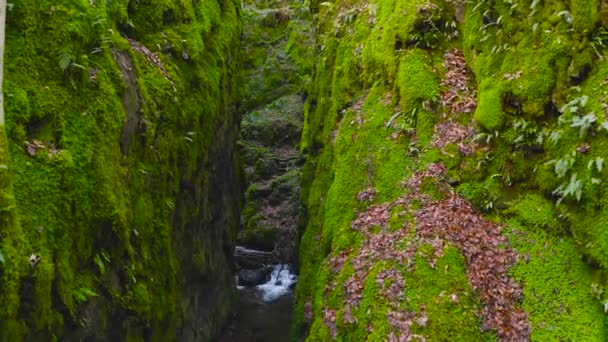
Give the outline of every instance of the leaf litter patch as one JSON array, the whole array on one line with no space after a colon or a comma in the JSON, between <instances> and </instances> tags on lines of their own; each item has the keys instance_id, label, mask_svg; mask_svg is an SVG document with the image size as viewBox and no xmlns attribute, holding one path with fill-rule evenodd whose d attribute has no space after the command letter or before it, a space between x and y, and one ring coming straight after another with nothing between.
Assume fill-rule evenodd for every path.
<instances>
[{"instance_id":1,"label":"leaf litter patch","mask_svg":"<svg viewBox=\"0 0 608 342\"><path fill-rule=\"evenodd\" d=\"M471 113L475 111L477 105L476 100L477 95L475 88L471 86L471 77L467 67L465 58L462 52L457 49L447 50L444 56L444 65L446 72L441 84L446 90L441 93L440 104L446 108L448 113L456 114L461 113Z\"/></svg>"},{"instance_id":2,"label":"leaf litter patch","mask_svg":"<svg viewBox=\"0 0 608 342\"><path fill-rule=\"evenodd\" d=\"M390 261L404 265L410 271L413 267L418 247L429 244L432 248L431 257L436 259L427 261L434 268L437 259L442 257L447 242L456 247L465 258L468 282L477 291L482 305L482 331L495 330L501 341L528 341L530 336L530 327L527 315L517 304L522 298L522 289L508 274L508 269L518 261L518 254L510 248L507 238L501 235L502 227L484 218L470 203L453 192L443 181L447 169L440 163L429 164L426 170L417 172L404 183L411 192L394 201L370 206L353 220L351 228L361 233L363 240L357 252L349 248L328 259L328 264L333 273L339 273L347 261L352 263L354 273L344 284L345 313L342 318L345 324L355 324L356 320L350 311L358 306L362 298L366 279L373 267L379 262ZM424 340L424 336L414 335L410 328L414 324L422 327L427 325L429 319L423 305L415 312L405 310L400 304L404 299L404 292L407 285L404 277L397 269L381 270L376 276L375 282L380 294L389 301L390 309L387 313L387 321L399 334L390 333L388 341ZM405 207L414 213L415 225L410 223L396 231L389 231L388 227L392 209L398 206ZM432 179L443 194L443 199L433 201L430 196L420 193L424 179ZM324 309L323 322L329 329L332 336L336 337L336 311ZM453 303L459 303L460 299L456 293L448 296ZM327 286L326 291L336 288L334 283Z\"/></svg>"},{"instance_id":3,"label":"leaf litter patch","mask_svg":"<svg viewBox=\"0 0 608 342\"><path fill-rule=\"evenodd\" d=\"M445 109L442 116L446 120L435 125L432 147L442 149L445 153L444 148L451 144L456 144L458 153L464 156L474 155L478 147L472 139L476 129L472 126L464 126L451 121L460 114L471 113L475 111L477 105L476 100L477 94L471 79L470 73L467 67L464 55L457 49L447 50L444 56L444 65L446 72L440 84L444 89L440 96L440 105Z\"/></svg>"}]
</instances>

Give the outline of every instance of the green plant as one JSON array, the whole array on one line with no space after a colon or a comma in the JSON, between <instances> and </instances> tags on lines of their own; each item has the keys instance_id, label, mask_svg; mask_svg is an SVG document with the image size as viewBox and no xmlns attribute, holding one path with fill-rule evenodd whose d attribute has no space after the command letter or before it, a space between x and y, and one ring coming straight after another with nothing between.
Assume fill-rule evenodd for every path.
<instances>
[{"instance_id":1,"label":"green plant","mask_svg":"<svg viewBox=\"0 0 608 342\"><path fill-rule=\"evenodd\" d=\"M533 0L530 6L530 9L535 10L538 5L540 4L541 0Z\"/></svg>"},{"instance_id":2,"label":"green plant","mask_svg":"<svg viewBox=\"0 0 608 342\"><path fill-rule=\"evenodd\" d=\"M545 164L549 165L554 164L554 170L556 175L560 178L565 177L574 164L576 160L576 153L574 150L572 153L567 155L560 159L550 161Z\"/></svg>"},{"instance_id":3,"label":"green plant","mask_svg":"<svg viewBox=\"0 0 608 342\"><path fill-rule=\"evenodd\" d=\"M560 140L562 135L563 135L563 131L561 130L556 130L552 132L551 133L549 137L550 141L555 145Z\"/></svg>"},{"instance_id":4,"label":"green plant","mask_svg":"<svg viewBox=\"0 0 608 342\"><path fill-rule=\"evenodd\" d=\"M545 138L546 133L539 129L539 127L532 122L524 119L520 118L513 123L513 129L517 135L517 136L512 143L518 146L528 146L536 144L542 144Z\"/></svg>"},{"instance_id":5,"label":"green plant","mask_svg":"<svg viewBox=\"0 0 608 342\"><path fill-rule=\"evenodd\" d=\"M596 157L598 158L592 160L588 163L588 167L589 171L595 164L595 166L598 172L601 172L603 168L604 160L605 162L604 158L600 157Z\"/></svg>"},{"instance_id":6,"label":"green plant","mask_svg":"<svg viewBox=\"0 0 608 342\"><path fill-rule=\"evenodd\" d=\"M566 197L570 196L575 197L577 201L580 201L582 196L582 181L578 179L576 173L571 176L571 177L569 182L565 182L553 191L553 194L560 197L557 202L558 206Z\"/></svg>"},{"instance_id":7,"label":"green plant","mask_svg":"<svg viewBox=\"0 0 608 342\"><path fill-rule=\"evenodd\" d=\"M79 64L74 63L75 59L70 48L66 47L64 47L59 51L58 56L58 61L60 68L64 71L71 67L76 67L81 69L85 69L85 67Z\"/></svg>"},{"instance_id":8,"label":"green plant","mask_svg":"<svg viewBox=\"0 0 608 342\"><path fill-rule=\"evenodd\" d=\"M83 287L76 289L74 292L74 298L77 302L81 303L86 302L89 298L98 296L98 294L91 289L87 287Z\"/></svg>"},{"instance_id":9,"label":"green plant","mask_svg":"<svg viewBox=\"0 0 608 342\"><path fill-rule=\"evenodd\" d=\"M604 291L603 287L599 284L594 282L594 283L591 284L591 288L590 291L593 296L596 300L601 301L602 296L604 292Z\"/></svg>"},{"instance_id":10,"label":"green plant","mask_svg":"<svg viewBox=\"0 0 608 342\"><path fill-rule=\"evenodd\" d=\"M167 199L165 202L166 206L171 210L174 210L175 208L175 201L172 199Z\"/></svg>"},{"instance_id":11,"label":"green plant","mask_svg":"<svg viewBox=\"0 0 608 342\"><path fill-rule=\"evenodd\" d=\"M572 28L573 24L573 18L570 12L566 10L565 10L558 12L557 15L565 20L568 25Z\"/></svg>"},{"instance_id":12,"label":"green plant","mask_svg":"<svg viewBox=\"0 0 608 342\"><path fill-rule=\"evenodd\" d=\"M71 52L68 48L64 48L59 51L58 56L58 63L62 70L66 70L70 64L73 58Z\"/></svg>"},{"instance_id":13,"label":"green plant","mask_svg":"<svg viewBox=\"0 0 608 342\"><path fill-rule=\"evenodd\" d=\"M476 142L485 142L486 144L490 144L491 140L498 137L500 133L497 129L496 131L492 132L481 132L476 134L473 139Z\"/></svg>"},{"instance_id":14,"label":"green plant","mask_svg":"<svg viewBox=\"0 0 608 342\"><path fill-rule=\"evenodd\" d=\"M104 261L109 263L110 262L110 258L108 254L104 251L102 251L102 252L96 255L95 254L94 261L97 266L98 266L99 270L102 275L105 274L106 269Z\"/></svg>"},{"instance_id":15,"label":"green plant","mask_svg":"<svg viewBox=\"0 0 608 342\"><path fill-rule=\"evenodd\" d=\"M569 111L571 114L577 113L580 108L584 108L586 105L588 101L588 96L584 95L583 96L577 97L572 100L563 106L560 110L561 113L565 113Z\"/></svg>"},{"instance_id":16,"label":"green plant","mask_svg":"<svg viewBox=\"0 0 608 342\"><path fill-rule=\"evenodd\" d=\"M429 31L416 32L412 37L412 41L414 46L427 49L432 47L436 44L439 39L440 35L438 30L431 30Z\"/></svg>"},{"instance_id":17,"label":"green plant","mask_svg":"<svg viewBox=\"0 0 608 342\"><path fill-rule=\"evenodd\" d=\"M418 6L417 11L418 18L414 26L415 32L412 36L410 43L416 47L425 48L430 48L436 45L440 38L442 33L440 28L441 16L441 9L433 3L428 2L425 4ZM456 23L446 23L443 24L447 37L456 37Z\"/></svg>"},{"instance_id":18,"label":"green plant","mask_svg":"<svg viewBox=\"0 0 608 342\"><path fill-rule=\"evenodd\" d=\"M605 27L600 27L596 33L591 40L590 44L595 53L597 57L601 60L605 59L605 55L600 51L603 50L608 46L608 32Z\"/></svg>"},{"instance_id":19,"label":"green plant","mask_svg":"<svg viewBox=\"0 0 608 342\"><path fill-rule=\"evenodd\" d=\"M581 138L584 137L593 126L593 124L598 120L594 112L590 112L584 116L573 116L571 126L569 127L575 128L579 128L579 134Z\"/></svg>"}]
</instances>

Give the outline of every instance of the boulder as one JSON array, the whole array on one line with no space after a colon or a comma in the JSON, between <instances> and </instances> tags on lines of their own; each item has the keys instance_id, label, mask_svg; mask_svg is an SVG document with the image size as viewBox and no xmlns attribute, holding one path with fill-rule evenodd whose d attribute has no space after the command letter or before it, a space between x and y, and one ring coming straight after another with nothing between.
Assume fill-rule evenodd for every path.
<instances>
[{"instance_id":1,"label":"boulder","mask_svg":"<svg viewBox=\"0 0 608 342\"><path fill-rule=\"evenodd\" d=\"M241 286L254 286L262 284L266 282L270 279L270 270L267 268L262 268L258 269L252 269L254 270L246 269L240 270L238 273L238 284Z\"/></svg>"}]
</instances>

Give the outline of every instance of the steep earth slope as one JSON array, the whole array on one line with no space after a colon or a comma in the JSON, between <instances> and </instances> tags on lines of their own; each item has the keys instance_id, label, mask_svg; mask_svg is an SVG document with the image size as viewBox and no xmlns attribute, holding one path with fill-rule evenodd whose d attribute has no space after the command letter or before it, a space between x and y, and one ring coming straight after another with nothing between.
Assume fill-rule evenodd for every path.
<instances>
[{"instance_id":1,"label":"steep earth slope","mask_svg":"<svg viewBox=\"0 0 608 342\"><path fill-rule=\"evenodd\" d=\"M207 340L232 311L235 300L231 257L239 219L240 179L235 153L239 118L236 106L241 82L240 61L241 18L239 1L230 0L175 1L171 0L55 1L26 0L9 3L7 30L5 97L10 160L2 162L2 172L10 171L14 192L3 177L3 217L0 240L0 340L96 339L101 340Z\"/></svg>"},{"instance_id":2,"label":"steep earth slope","mask_svg":"<svg viewBox=\"0 0 608 342\"><path fill-rule=\"evenodd\" d=\"M460 1L338 0L326 2L312 1L316 32L315 69L310 97L306 105L302 149L308 156L303 172L303 193L308 218L300 248L302 266L297 291L297 318L310 341L490 340L519 341L579 340L606 341L605 309L608 256L605 153L608 128L606 121L608 82L606 11L608 3L596 0L504 0Z\"/></svg>"}]
</instances>

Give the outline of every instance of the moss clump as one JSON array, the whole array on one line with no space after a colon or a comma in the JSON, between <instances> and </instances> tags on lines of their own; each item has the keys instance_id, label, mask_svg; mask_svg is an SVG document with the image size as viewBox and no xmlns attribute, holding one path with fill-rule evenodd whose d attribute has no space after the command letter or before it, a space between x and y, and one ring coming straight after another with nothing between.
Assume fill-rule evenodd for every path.
<instances>
[{"instance_id":1,"label":"moss clump","mask_svg":"<svg viewBox=\"0 0 608 342\"><path fill-rule=\"evenodd\" d=\"M477 108L475 112L475 121L482 127L489 131L493 131L500 128L500 127L504 122L505 118L505 114L503 110L503 105L502 90L496 84L494 80L488 80L484 85L483 82L480 86L481 91L478 100Z\"/></svg>"},{"instance_id":2,"label":"moss clump","mask_svg":"<svg viewBox=\"0 0 608 342\"><path fill-rule=\"evenodd\" d=\"M598 11L600 3L600 1L594 0L574 0L570 2L571 9L571 13L573 20L573 25L575 30L583 35L588 34L594 29L599 19L599 15Z\"/></svg>"},{"instance_id":3,"label":"moss clump","mask_svg":"<svg viewBox=\"0 0 608 342\"><path fill-rule=\"evenodd\" d=\"M557 218L558 214L553 203L538 194L529 194L511 206L505 213L510 214L514 214L523 225L529 229L536 229L554 232L557 233L563 232L562 226L562 222Z\"/></svg>"},{"instance_id":4,"label":"moss clump","mask_svg":"<svg viewBox=\"0 0 608 342\"><path fill-rule=\"evenodd\" d=\"M522 307L528 312L532 328L531 341L543 341L557 339L573 340L578 339L593 341L602 341L605 336L604 314L601 307L591 293L594 286L592 269L584 262L576 247L572 241L551 237L541 231L534 233L519 231L511 236L511 240L514 246L523 257L512 271L513 276L521 283L524 290ZM521 220L525 221L531 215L526 213ZM512 221L511 226L516 227L521 227L518 223ZM527 210L533 213L536 208L532 207Z\"/></svg>"},{"instance_id":5,"label":"moss clump","mask_svg":"<svg viewBox=\"0 0 608 342\"><path fill-rule=\"evenodd\" d=\"M242 130L243 140L254 142L259 145L271 147L288 146L296 146L300 137L302 129L302 115L299 109L303 107L301 95L294 94L282 97L261 109L248 113L244 118L242 124Z\"/></svg>"}]
</instances>

